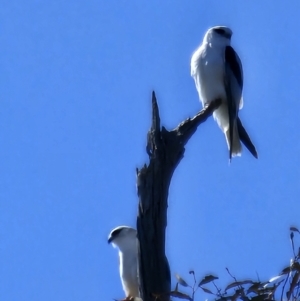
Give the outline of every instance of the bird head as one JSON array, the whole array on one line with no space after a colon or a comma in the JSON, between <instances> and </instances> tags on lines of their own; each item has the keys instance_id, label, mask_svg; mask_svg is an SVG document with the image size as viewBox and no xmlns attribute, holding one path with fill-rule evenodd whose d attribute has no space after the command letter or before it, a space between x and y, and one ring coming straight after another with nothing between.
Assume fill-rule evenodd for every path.
<instances>
[{"instance_id":1,"label":"bird head","mask_svg":"<svg viewBox=\"0 0 300 301\"><path fill-rule=\"evenodd\" d=\"M126 226L118 226L111 231L108 237L108 243L112 243L113 246L119 248L121 252L122 251L133 246L136 246L137 236L137 231L134 229L130 227Z\"/></svg>"},{"instance_id":2,"label":"bird head","mask_svg":"<svg viewBox=\"0 0 300 301\"><path fill-rule=\"evenodd\" d=\"M214 43L218 41L229 44L231 39L232 34L233 34L231 29L229 27L223 26L216 26L209 29L208 30L205 35L204 38L203 42L210 43Z\"/></svg>"}]
</instances>

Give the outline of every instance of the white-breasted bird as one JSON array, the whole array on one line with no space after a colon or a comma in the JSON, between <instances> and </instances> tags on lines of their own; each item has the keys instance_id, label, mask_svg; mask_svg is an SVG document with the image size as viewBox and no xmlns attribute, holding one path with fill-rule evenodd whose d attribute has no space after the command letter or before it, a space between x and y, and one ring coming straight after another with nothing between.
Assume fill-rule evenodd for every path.
<instances>
[{"instance_id":1,"label":"white-breasted bird","mask_svg":"<svg viewBox=\"0 0 300 301\"><path fill-rule=\"evenodd\" d=\"M112 243L113 247L118 248L119 250L119 258L120 262L119 269L122 285L126 295L126 299L139 297L139 286L138 281L137 262L138 258L137 247L137 231L131 227L125 226L120 226L113 229L110 233L108 237L108 243Z\"/></svg>"},{"instance_id":2,"label":"white-breasted bird","mask_svg":"<svg viewBox=\"0 0 300 301\"><path fill-rule=\"evenodd\" d=\"M239 57L235 51L230 45L232 33L231 29L225 26L216 26L209 29L205 35L202 43L192 56L191 63L191 74L194 79L197 90L201 101L204 106L217 99L222 99L221 105L213 112L214 118L225 135L227 144L229 151L229 159L235 156L240 156L242 151L241 140L254 157L258 157L255 147L251 141L238 116L238 112L243 106L243 99L242 95L243 83L243 74L242 65Z\"/></svg>"}]
</instances>

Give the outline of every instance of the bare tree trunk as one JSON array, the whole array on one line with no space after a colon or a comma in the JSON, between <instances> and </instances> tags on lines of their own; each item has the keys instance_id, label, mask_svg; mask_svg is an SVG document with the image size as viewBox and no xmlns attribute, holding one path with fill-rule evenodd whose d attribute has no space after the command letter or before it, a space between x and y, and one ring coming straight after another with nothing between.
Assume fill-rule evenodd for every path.
<instances>
[{"instance_id":1,"label":"bare tree trunk","mask_svg":"<svg viewBox=\"0 0 300 301\"><path fill-rule=\"evenodd\" d=\"M152 125L147 137L147 152L149 156L150 163L137 171L137 187L139 200L139 204L137 222L137 228L139 243L139 276L141 296L143 301L166 300L170 299L169 294L171 290L170 268L165 253L165 232L167 224L168 191L173 172L183 157L185 149L184 146L195 132L198 126L207 119L220 104L221 100L216 100L190 120L190 118L181 123L173 131L167 131L164 127L160 128L160 120L158 107L154 91L152 97Z\"/></svg>"}]
</instances>

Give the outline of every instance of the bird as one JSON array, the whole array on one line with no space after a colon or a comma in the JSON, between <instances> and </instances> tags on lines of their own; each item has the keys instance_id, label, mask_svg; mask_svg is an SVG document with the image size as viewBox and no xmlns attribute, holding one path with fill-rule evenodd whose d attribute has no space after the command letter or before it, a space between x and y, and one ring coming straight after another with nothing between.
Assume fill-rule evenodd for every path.
<instances>
[{"instance_id":1,"label":"bird","mask_svg":"<svg viewBox=\"0 0 300 301\"><path fill-rule=\"evenodd\" d=\"M109 234L108 239L108 243L112 244L114 248L119 248L119 258L120 262L119 268L120 276L124 292L126 296L126 300L129 300L133 298L140 298L139 290L138 277L137 266L138 262L137 241L137 231L133 228L126 226L118 226L112 230Z\"/></svg>"},{"instance_id":2,"label":"bird","mask_svg":"<svg viewBox=\"0 0 300 301\"><path fill-rule=\"evenodd\" d=\"M229 152L229 161L231 161L232 157L241 156L242 151L241 140L255 158L259 158L256 149L242 124L238 114L239 110L243 108L243 98L242 94L243 84L243 71L241 61L231 44L232 31L229 27L223 26L215 26L208 29L203 39L203 42L193 54L191 60L191 75L194 79L197 91L203 107L218 99L221 99L221 104L213 113L214 118L218 125L225 135L226 140Z\"/></svg>"}]
</instances>

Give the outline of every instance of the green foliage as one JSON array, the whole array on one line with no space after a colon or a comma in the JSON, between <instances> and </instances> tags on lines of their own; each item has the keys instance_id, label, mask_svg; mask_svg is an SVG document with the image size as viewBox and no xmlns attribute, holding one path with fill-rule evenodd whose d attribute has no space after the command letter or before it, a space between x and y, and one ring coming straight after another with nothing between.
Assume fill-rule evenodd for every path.
<instances>
[{"instance_id":1,"label":"green foliage","mask_svg":"<svg viewBox=\"0 0 300 301\"><path fill-rule=\"evenodd\" d=\"M260 281L248 279L244 280L239 280L226 268L229 275L233 280L223 289L218 287L215 282L218 278L218 277L211 275L207 275L201 279L198 284L194 271L190 271L189 273L193 278L193 284L188 284L180 275L176 274L177 283L175 288L170 295L175 298L193 301L195 300L195 294L199 288L209 295L214 295L214 301L261 301L265 300L278 301L300 301L300 246L297 252L295 250L294 237L294 233L300 234L300 231L295 227L290 227L290 236L293 253L293 257L290 262L277 276L265 281ZM188 287L191 291L190 295L179 291L178 286Z\"/></svg>"}]
</instances>

